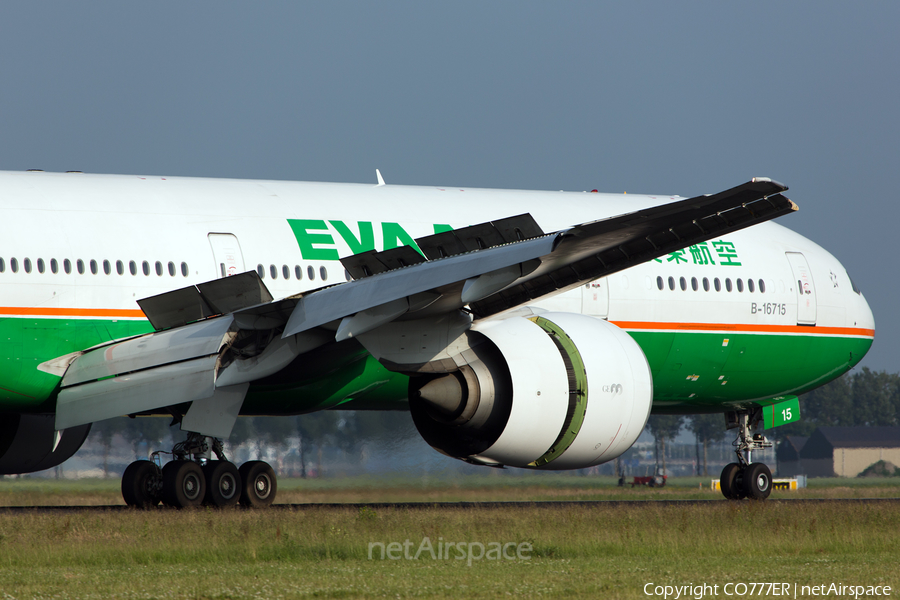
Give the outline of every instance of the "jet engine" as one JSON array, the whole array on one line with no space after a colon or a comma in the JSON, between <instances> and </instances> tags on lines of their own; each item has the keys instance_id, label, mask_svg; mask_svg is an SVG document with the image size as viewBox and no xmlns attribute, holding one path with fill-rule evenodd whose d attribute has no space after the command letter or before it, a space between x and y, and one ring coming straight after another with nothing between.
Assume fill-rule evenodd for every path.
<instances>
[{"instance_id":1,"label":"jet engine","mask_svg":"<svg viewBox=\"0 0 900 600\"><path fill-rule=\"evenodd\" d=\"M82 446L91 428L90 424L69 428L62 431L57 442L55 427L55 414L13 415L0 415L0 474L18 474L35 472L55 467L67 460Z\"/></svg>"},{"instance_id":2,"label":"jet engine","mask_svg":"<svg viewBox=\"0 0 900 600\"><path fill-rule=\"evenodd\" d=\"M555 470L585 468L615 459L635 443L647 421L653 397L651 373L645 355L631 337L616 326L596 317L567 313L548 313L477 323L469 333L469 346L455 360L458 369L440 374L410 378L410 410L418 431L431 446L447 455L476 464Z\"/></svg>"}]
</instances>

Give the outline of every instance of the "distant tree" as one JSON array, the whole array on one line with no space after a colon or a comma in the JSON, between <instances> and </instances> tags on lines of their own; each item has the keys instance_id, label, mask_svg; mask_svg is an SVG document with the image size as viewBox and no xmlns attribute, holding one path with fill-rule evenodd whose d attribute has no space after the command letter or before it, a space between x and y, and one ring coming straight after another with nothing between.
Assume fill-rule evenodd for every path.
<instances>
[{"instance_id":1,"label":"distant tree","mask_svg":"<svg viewBox=\"0 0 900 600\"><path fill-rule=\"evenodd\" d=\"M805 394L800 397L800 408L801 420L784 426L780 429L779 434L809 436L818 426L850 426L855 424L851 378L845 375Z\"/></svg>"},{"instance_id":2,"label":"distant tree","mask_svg":"<svg viewBox=\"0 0 900 600\"><path fill-rule=\"evenodd\" d=\"M90 436L103 447L103 468L104 478L109 477L109 457L113 438L115 434L121 431L123 423L118 418L108 419L94 423L91 428Z\"/></svg>"},{"instance_id":3,"label":"distant tree","mask_svg":"<svg viewBox=\"0 0 900 600\"><path fill-rule=\"evenodd\" d=\"M900 425L900 374L874 371L864 367L859 371L846 374L800 397L801 420L778 429L780 434L809 436L819 426L857 426Z\"/></svg>"},{"instance_id":4,"label":"distant tree","mask_svg":"<svg viewBox=\"0 0 900 600\"><path fill-rule=\"evenodd\" d=\"M852 375L852 403L855 425L882 426L898 425L898 408L897 401L899 376L882 371L876 372L865 367Z\"/></svg>"},{"instance_id":5,"label":"distant tree","mask_svg":"<svg viewBox=\"0 0 900 600\"><path fill-rule=\"evenodd\" d=\"M687 428L695 435L698 445L702 447L702 473L704 476L708 475L707 462L708 443L722 440L725 436L725 422L722 413L714 413L712 414L703 414L691 415L687 420Z\"/></svg>"},{"instance_id":6,"label":"distant tree","mask_svg":"<svg viewBox=\"0 0 900 600\"><path fill-rule=\"evenodd\" d=\"M685 417L682 415L653 415L649 418L647 426L648 431L654 436L657 446L657 465L659 462L659 456L662 455L662 464L663 474L666 475L666 440L672 441L678 434L682 426Z\"/></svg>"},{"instance_id":7,"label":"distant tree","mask_svg":"<svg viewBox=\"0 0 900 600\"><path fill-rule=\"evenodd\" d=\"M134 458L147 458L146 453L140 453L140 446L145 443L151 452L159 449L162 442L169 433L171 419L167 417L139 417L135 418L125 418L121 424L121 434L131 444Z\"/></svg>"}]
</instances>

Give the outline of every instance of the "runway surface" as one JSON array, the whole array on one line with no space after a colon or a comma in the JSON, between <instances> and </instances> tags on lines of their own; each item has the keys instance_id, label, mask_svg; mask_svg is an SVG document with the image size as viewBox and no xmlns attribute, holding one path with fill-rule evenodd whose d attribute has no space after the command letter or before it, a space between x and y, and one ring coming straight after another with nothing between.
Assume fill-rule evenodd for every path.
<instances>
[{"instance_id":1,"label":"runway surface","mask_svg":"<svg viewBox=\"0 0 900 600\"><path fill-rule=\"evenodd\" d=\"M281 511L286 510L300 511L320 509L337 509L358 510L362 508L399 510L458 509L498 510L518 508L561 509L569 507L592 508L635 506L675 506L718 505L728 502L747 505L757 502L748 500L732 501L721 499L713 500L646 500L618 501L612 500L590 501L481 502L460 502L336 503L278 504L271 506L267 510ZM107 506L24 506L0 507L0 515L10 513L45 513L124 511L136 510L124 505L109 505ZM774 499L763 501L765 505L796 504L900 504L900 498L862 498L840 499L826 498L828 499ZM179 509L160 506L152 510L166 511ZM251 510L236 506L235 510Z\"/></svg>"}]
</instances>

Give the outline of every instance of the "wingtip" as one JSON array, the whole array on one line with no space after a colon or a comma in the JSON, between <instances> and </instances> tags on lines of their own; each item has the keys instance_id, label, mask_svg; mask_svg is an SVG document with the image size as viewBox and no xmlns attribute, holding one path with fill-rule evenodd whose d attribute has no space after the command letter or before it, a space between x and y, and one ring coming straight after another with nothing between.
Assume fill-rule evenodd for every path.
<instances>
[{"instance_id":1,"label":"wingtip","mask_svg":"<svg viewBox=\"0 0 900 600\"><path fill-rule=\"evenodd\" d=\"M751 183L769 183L779 188L781 192L786 191L790 188L782 183L767 177L755 177L751 179Z\"/></svg>"}]
</instances>

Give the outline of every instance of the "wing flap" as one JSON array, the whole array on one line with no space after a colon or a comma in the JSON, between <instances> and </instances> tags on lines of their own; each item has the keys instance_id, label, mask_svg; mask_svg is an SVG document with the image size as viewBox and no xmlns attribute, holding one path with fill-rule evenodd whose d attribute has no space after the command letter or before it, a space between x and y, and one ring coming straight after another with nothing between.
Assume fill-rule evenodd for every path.
<instances>
[{"instance_id":1,"label":"wing flap","mask_svg":"<svg viewBox=\"0 0 900 600\"><path fill-rule=\"evenodd\" d=\"M219 314L226 314L254 306L271 302L273 297L256 272L249 271L234 276L217 279L194 286L190 286L139 300L138 304L156 331L178 327Z\"/></svg>"}]
</instances>

